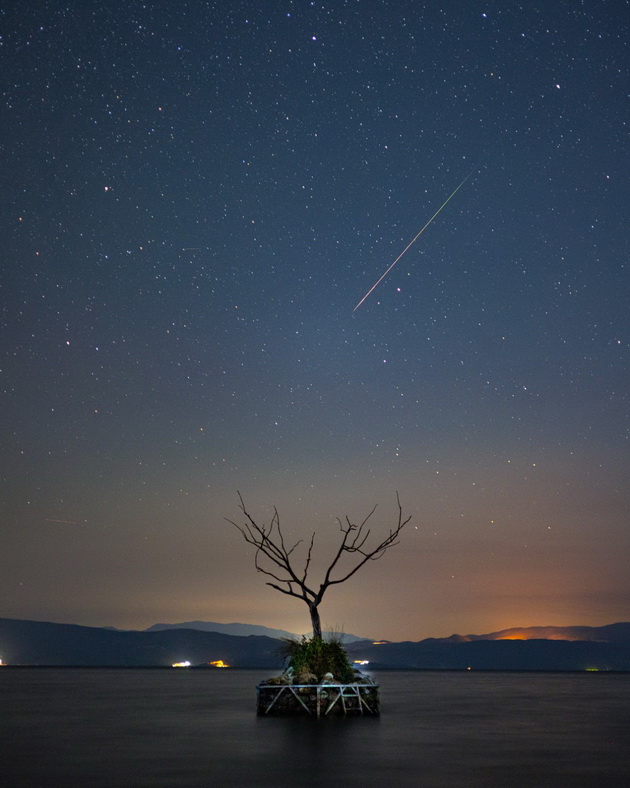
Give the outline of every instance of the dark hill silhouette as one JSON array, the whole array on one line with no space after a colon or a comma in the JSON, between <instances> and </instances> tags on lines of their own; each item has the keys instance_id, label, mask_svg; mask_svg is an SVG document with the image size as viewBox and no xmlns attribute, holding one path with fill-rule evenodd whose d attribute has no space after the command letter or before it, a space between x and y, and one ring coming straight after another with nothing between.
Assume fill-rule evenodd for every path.
<instances>
[{"instance_id":1,"label":"dark hill silhouette","mask_svg":"<svg viewBox=\"0 0 630 788\"><path fill-rule=\"evenodd\" d=\"M282 629L274 629L259 625L236 623L228 623L228 624L195 620L194 621L171 624L159 623L153 625L144 631L148 632L161 631L169 629L194 629L239 636L257 635L279 639L286 638L298 638L302 636ZM358 636L346 633L337 633L344 643L367 640ZM325 637L335 633L325 631L323 635Z\"/></svg>"},{"instance_id":2,"label":"dark hill silhouette","mask_svg":"<svg viewBox=\"0 0 630 788\"><path fill-rule=\"evenodd\" d=\"M189 629L148 632L122 631L73 625L6 619L0 619L0 655L6 664L84 666L167 666L177 662L187 660L194 664L222 660L230 665L242 667L254 666L275 667L280 661L277 655L279 641L268 637L241 637Z\"/></svg>"},{"instance_id":3,"label":"dark hill silhouette","mask_svg":"<svg viewBox=\"0 0 630 788\"><path fill-rule=\"evenodd\" d=\"M630 670L630 623L617 623L600 627L542 627L512 628L483 635L454 635L448 638L431 638L416 642L372 644L353 644L347 648L356 659L367 659L375 667L426 668L437 669L530 670Z\"/></svg>"},{"instance_id":4,"label":"dark hill silhouette","mask_svg":"<svg viewBox=\"0 0 630 788\"><path fill-rule=\"evenodd\" d=\"M460 642L434 639L417 642L387 643L381 645L363 644L354 644L347 649L354 659L369 660L371 668L427 669L524 670L630 670L630 643L611 643L587 641L547 640L481 640Z\"/></svg>"},{"instance_id":5,"label":"dark hill silhouette","mask_svg":"<svg viewBox=\"0 0 630 788\"><path fill-rule=\"evenodd\" d=\"M268 628L263 626L237 623L230 623L226 624L215 622L208 622L195 620L195 621L177 623L173 624L163 623L158 623L153 625L145 630L147 632L152 632L176 629L192 629L210 632L216 632L240 637L252 635L261 636L265 636L277 639L297 637L296 635L288 631L277 629Z\"/></svg>"},{"instance_id":6,"label":"dark hill silhouette","mask_svg":"<svg viewBox=\"0 0 630 788\"><path fill-rule=\"evenodd\" d=\"M10 665L119 666L141 667L166 666L186 660L199 665L220 659L234 667L280 668L281 662L278 652L280 641L264 636L237 636L195 629L175 628L158 631L121 631L113 629L0 618L0 657ZM346 645L351 658L369 660L372 668L518 670L630 670L630 622L600 627L587 627L510 629L484 636L459 636L410 642L373 644L370 640ZM542 630L550 634L550 639L524 638L524 634L537 634Z\"/></svg>"}]
</instances>

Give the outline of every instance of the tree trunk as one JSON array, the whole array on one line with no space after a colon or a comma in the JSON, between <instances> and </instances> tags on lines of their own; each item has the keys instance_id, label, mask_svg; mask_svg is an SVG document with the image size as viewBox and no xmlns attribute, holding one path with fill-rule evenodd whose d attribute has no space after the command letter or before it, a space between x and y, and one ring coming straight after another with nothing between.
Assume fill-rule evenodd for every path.
<instances>
[{"instance_id":1,"label":"tree trunk","mask_svg":"<svg viewBox=\"0 0 630 788\"><path fill-rule=\"evenodd\" d=\"M313 634L313 639L321 640L322 638L321 624L320 617L317 605L309 605L309 609L311 618Z\"/></svg>"}]
</instances>

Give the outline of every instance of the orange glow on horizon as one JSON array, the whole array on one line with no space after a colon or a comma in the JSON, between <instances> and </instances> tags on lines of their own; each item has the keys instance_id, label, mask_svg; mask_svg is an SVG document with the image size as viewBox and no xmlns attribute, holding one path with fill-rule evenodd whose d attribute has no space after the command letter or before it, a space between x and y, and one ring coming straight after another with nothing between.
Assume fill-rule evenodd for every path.
<instances>
[{"instance_id":1,"label":"orange glow on horizon","mask_svg":"<svg viewBox=\"0 0 630 788\"><path fill-rule=\"evenodd\" d=\"M563 634L556 632L548 632L540 631L530 632L517 630L494 638L497 640L503 640L524 641L538 639L564 641L574 641L579 640L579 637L571 636L567 634Z\"/></svg>"}]
</instances>

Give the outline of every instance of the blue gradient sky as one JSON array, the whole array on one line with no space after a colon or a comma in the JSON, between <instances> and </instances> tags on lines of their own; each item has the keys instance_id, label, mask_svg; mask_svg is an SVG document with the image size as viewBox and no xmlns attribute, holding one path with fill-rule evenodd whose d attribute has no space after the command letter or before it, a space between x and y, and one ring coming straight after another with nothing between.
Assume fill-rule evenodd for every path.
<instances>
[{"instance_id":1,"label":"blue gradient sky","mask_svg":"<svg viewBox=\"0 0 630 788\"><path fill-rule=\"evenodd\" d=\"M530 625L607 624L630 616L628 500L628 2L588 3L327 2L113 2L101 4L48 1L3 11L2 51L8 77L3 96L2 386L0 616L136 628L192 619L257 623L302 632L310 627L306 607L265 587L245 546L223 518L237 516L237 489L262 520L277 506L288 538L305 538L316 529L322 562L334 547L337 515L360 519L378 502L374 531L385 532L396 518L396 490L412 521L397 548L325 597L322 622L357 634L401 640ZM358 302L472 168L474 174L356 313Z\"/></svg>"}]
</instances>

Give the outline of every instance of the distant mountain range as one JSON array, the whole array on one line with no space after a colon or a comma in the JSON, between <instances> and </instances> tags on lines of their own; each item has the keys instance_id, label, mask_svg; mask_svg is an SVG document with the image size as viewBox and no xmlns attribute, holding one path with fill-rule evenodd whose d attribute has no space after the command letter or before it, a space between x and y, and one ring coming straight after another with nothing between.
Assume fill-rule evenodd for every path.
<instances>
[{"instance_id":1,"label":"distant mountain range","mask_svg":"<svg viewBox=\"0 0 630 788\"><path fill-rule=\"evenodd\" d=\"M350 644L347 648L348 653L356 659L368 660L371 668L424 669L537 670L630 670L630 623L619 623L601 627L538 627L509 629L483 635L455 635L443 639L429 638L418 642Z\"/></svg>"},{"instance_id":2,"label":"distant mountain range","mask_svg":"<svg viewBox=\"0 0 630 788\"><path fill-rule=\"evenodd\" d=\"M216 632L236 636L244 637L252 635L255 636L264 636L277 639L298 637L295 634L285 630L268 628L263 626L257 625L234 623L225 624L216 622L191 621L173 624L159 623L155 624L145 630L147 632L153 632L177 629L192 629L201 631Z\"/></svg>"},{"instance_id":3,"label":"distant mountain range","mask_svg":"<svg viewBox=\"0 0 630 788\"><path fill-rule=\"evenodd\" d=\"M573 641L608 642L627 642L630 638L630 624L624 623L620 623L599 627L578 626L564 627L555 627L551 626L543 627L511 628L483 635L454 635L444 640L453 640L457 642L468 642L482 640L530 640L535 639Z\"/></svg>"},{"instance_id":4,"label":"distant mountain range","mask_svg":"<svg viewBox=\"0 0 630 788\"><path fill-rule=\"evenodd\" d=\"M214 632L206 632L195 629L171 629L153 632L127 631L53 623L6 619L0 619L0 657L6 665L97 666L121 666L138 667L169 666L176 662L207 663L220 660L237 667L276 667L282 663L277 651L281 644L279 640L261 636L241 637Z\"/></svg>"},{"instance_id":5,"label":"distant mountain range","mask_svg":"<svg viewBox=\"0 0 630 788\"><path fill-rule=\"evenodd\" d=\"M8 665L160 667L184 661L204 665L220 660L236 668L280 668L282 659L279 654L280 640L261 634L238 635L206 630L201 627L219 626L244 631L270 631L285 636L284 631L237 624L222 625L203 622L169 625L159 624L144 631L129 631L44 622L0 618L0 657ZM446 638L399 643L358 640L345 644L349 655L356 660L369 660L369 669L463 669L492 670L611 670L630 671L630 623L619 623L601 627L538 627L509 629L484 635L456 635Z\"/></svg>"},{"instance_id":6,"label":"distant mountain range","mask_svg":"<svg viewBox=\"0 0 630 788\"><path fill-rule=\"evenodd\" d=\"M192 629L215 632L238 636L264 636L278 639L287 638L299 638L303 636L288 631L270 628L258 625L235 623L226 624L215 622L192 621L173 624L158 623L148 628L146 632L162 631L172 629ZM366 638L344 633L338 633L344 643L347 643L366 640ZM325 632L325 636L337 633Z\"/></svg>"}]
</instances>

